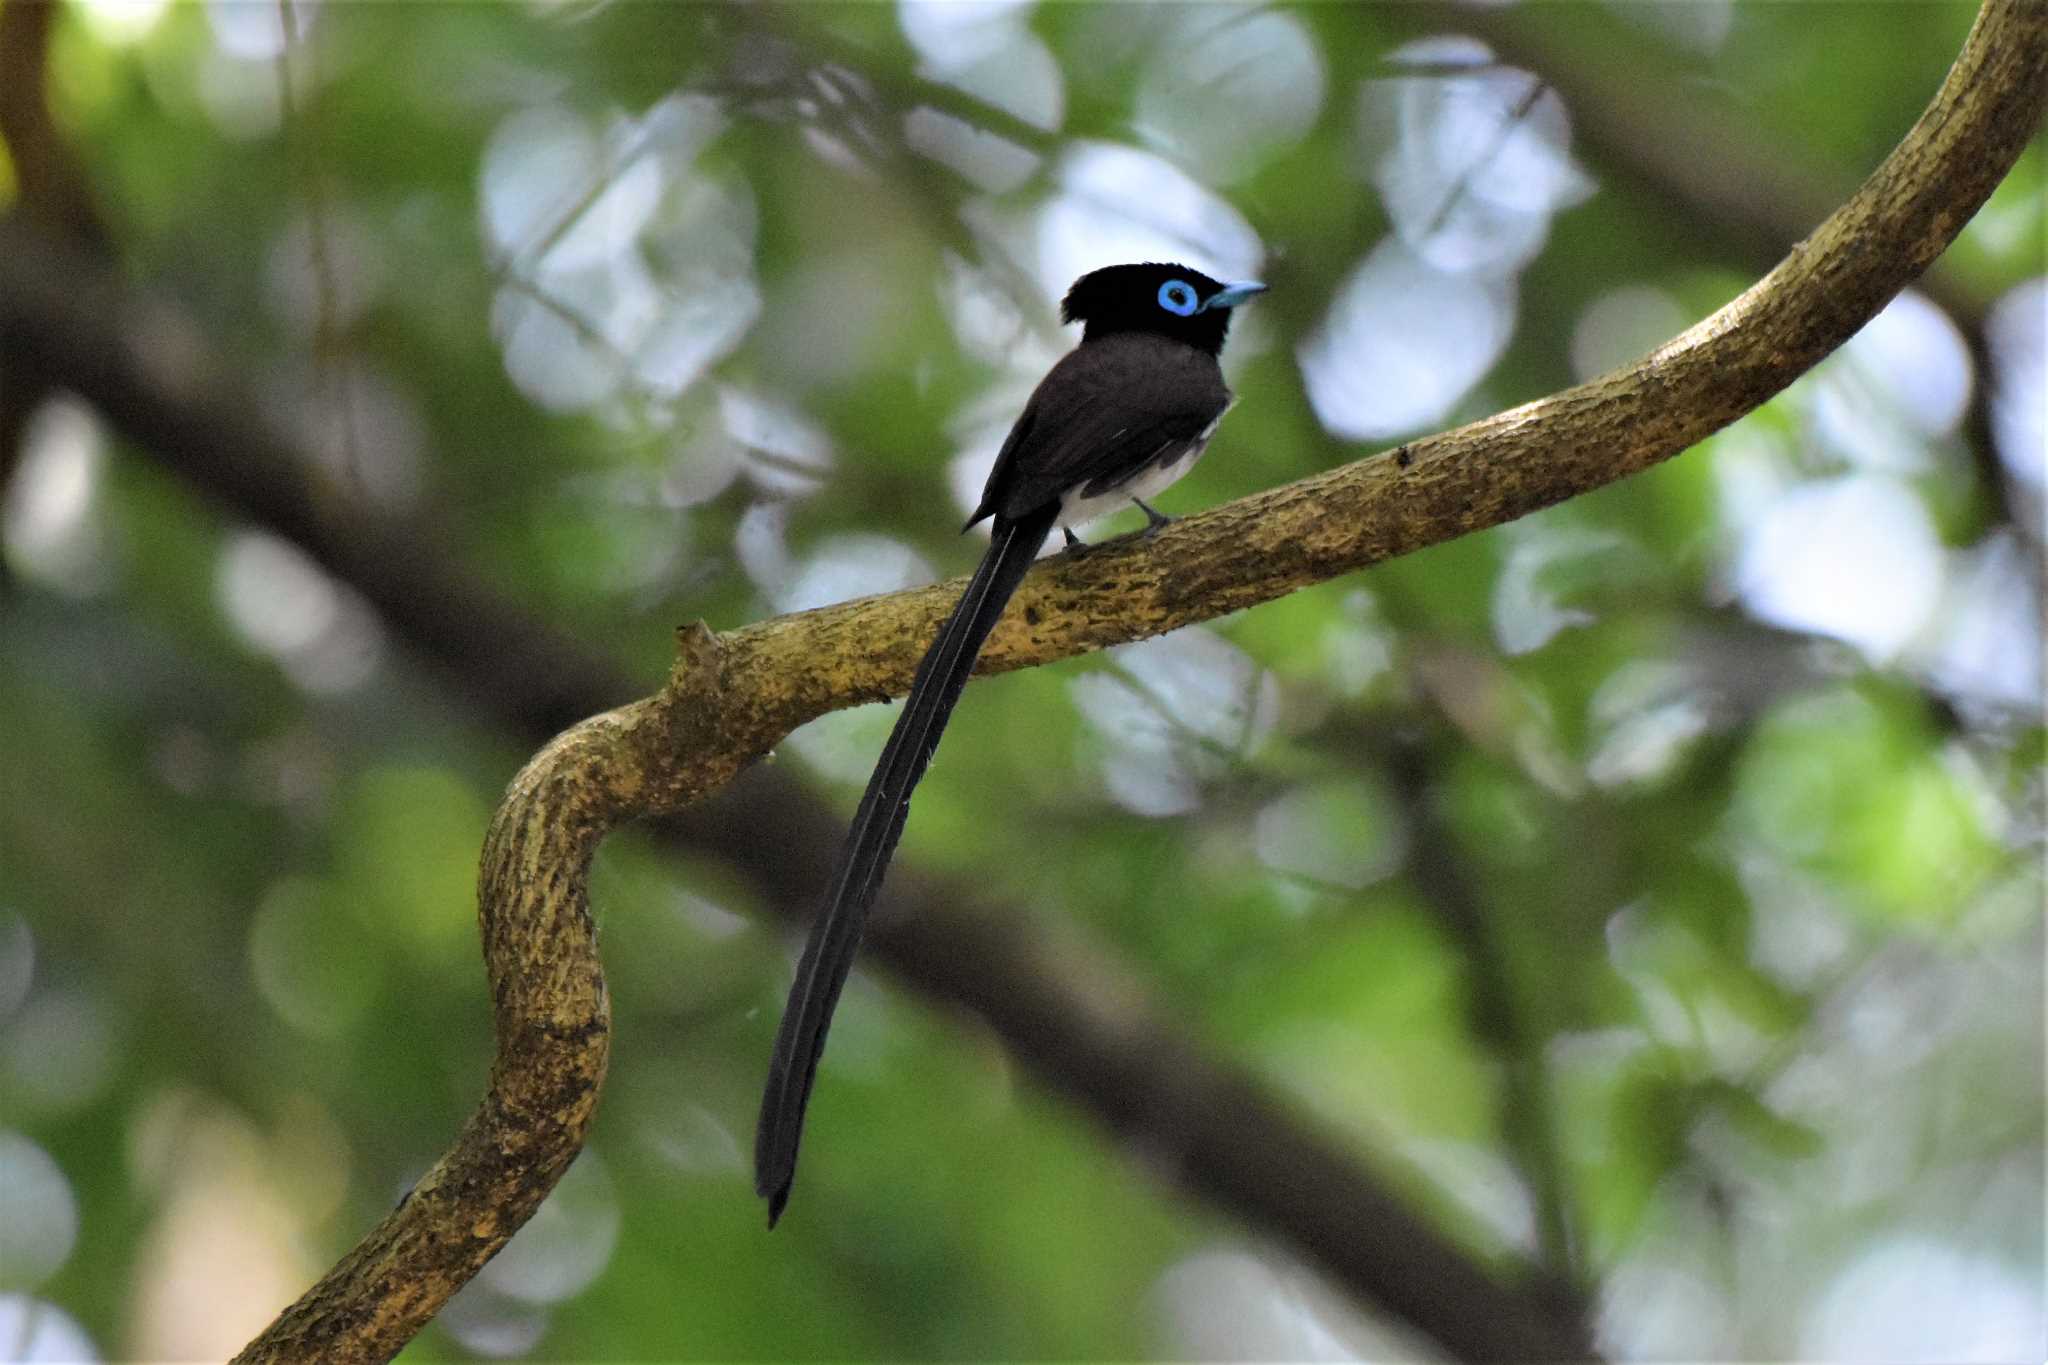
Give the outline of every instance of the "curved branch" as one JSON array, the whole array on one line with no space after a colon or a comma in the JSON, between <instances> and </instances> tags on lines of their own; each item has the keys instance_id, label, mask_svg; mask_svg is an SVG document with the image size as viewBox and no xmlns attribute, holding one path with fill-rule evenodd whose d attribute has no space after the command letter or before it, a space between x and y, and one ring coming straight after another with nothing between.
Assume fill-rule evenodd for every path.
<instances>
[{"instance_id":1,"label":"curved branch","mask_svg":"<svg viewBox=\"0 0 2048 1365\"><path fill-rule=\"evenodd\" d=\"M1490 1355L1574 1357L1581 1337L1568 1312L1519 1288L1532 1277L1505 1255L1490 1270L1406 1208L1406 1201L1351 1148L1305 1123L1290 1103L1245 1070L1193 1044L1165 1013L1142 1007L1143 987L1074 931L969 885L897 865L869 937L873 960L925 997L975 1013L1042 1082L1068 1096L1156 1159L1150 1169L1263 1231L1343 1288L1443 1336L1450 1314L1478 1324L1476 1340L1501 1343ZM213 500L290 538L370 601L399 639L442 671L475 713L539 744L569 719L602 710L635 691L609 662L513 606L422 531L364 513L300 448L249 418L260 406L220 375L176 316L108 282L112 272L0 225L0 344L88 398L127 436ZM748 879L762 903L791 920L809 914L844 828L827 804L784 771L757 766L717 795L668 817L660 827L676 846L720 859ZM415 1265L444 1297L474 1265L459 1258L453 1271L393 1255L396 1243L380 1234L373 1252L355 1254L341 1280L360 1284L392 1264ZM331 1340L348 1298L336 1293L309 1303L278 1349ZM432 1303L408 1302L407 1311L430 1316Z\"/></svg>"},{"instance_id":2,"label":"curved branch","mask_svg":"<svg viewBox=\"0 0 2048 1365\"><path fill-rule=\"evenodd\" d=\"M739 765L713 760L685 770L652 755L709 752L717 738L701 728L716 712L666 701L700 687L702 648L686 650L665 693L585 721L546 745L512 781L486 835L479 886L479 924L493 997L497 1048L487 1094L451 1147L380 1224L238 1356L236 1361L382 1361L396 1354L529 1218L582 1149L609 1058L610 1007L586 897L590 861L606 832L649 807L681 806L730 780Z\"/></svg>"},{"instance_id":3,"label":"curved branch","mask_svg":"<svg viewBox=\"0 0 2048 1365\"><path fill-rule=\"evenodd\" d=\"M1572 113L1574 132L1601 162L1603 172L1670 206L1670 215L1761 270L1854 188L1852 178L1809 154L1802 158L1720 101L1673 101L1661 85L1629 67L1585 60L1586 45L1559 39L1527 14L1439 1L1402 7L1395 14L1424 32L1447 27L1475 33L1517 64L1540 73L1560 91ZM2013 524L2041 561L2040 529L2026 511L2033 501L2018 485L2000 455L1990 420L1996 371L1985 330L1988 300L1959 272L1937 259L1915 284L1961 331L1976 375L1963 427L1993 522Z\"/></svg>"},{"instance_id":4,"label":"curved branch","mask_svg":"<svg viewBox=\"0 0 2048 1365\"><path fill-rule=\"evenodd\" d=\"M1755 286L1632 366L1466 426L1181 519L1163 531L1053 558L1029 577L981 656L981 673L1028 667L1216 618L1353 570L1511 520L1637 473L1688 448L1767 401L1847 340L1941 253L2008 170L2042 118L2048 8L2028 0L1989 0L1933 104L1860 189ZM931 632L961 590L958 581L769 620L726 635L725 684L742 701L737 723L772 739L828 710L901 693Z\"/></svg>"}]
</instances>

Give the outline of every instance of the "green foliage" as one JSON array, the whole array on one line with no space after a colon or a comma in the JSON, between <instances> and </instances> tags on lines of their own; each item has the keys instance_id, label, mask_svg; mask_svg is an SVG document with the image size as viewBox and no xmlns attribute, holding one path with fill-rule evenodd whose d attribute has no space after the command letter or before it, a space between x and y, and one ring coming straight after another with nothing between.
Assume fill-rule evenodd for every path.
<instances>
[{"instance_id":1,"label":"green foliage","mask_svg":"<svg viewBox=\"0 0 2048 1365\"><path fill-rule=\"evenodd\" d=\"M1706 123L1730 160L1805 174L1824 201L1885 153L1937 85L1970 5L1734 5L1716 42L1675 32L1715 7L1551 5L1495 10L1043 5L1008 15L993 64L956 66L894 6L321 5L288 63L233 53L227 30L269 6L173 6L132 40L100 8L66 8L47 59L57 124L87 173L121 265L192 325L138 343L211 352L320 465L267 473L394 522L653 689L684 621L720 628L972 563L952 460L990 454L1037 374L1070 340L1053 322L1052 213L1110 206L1072 239L1109 251L1133 222L1214 245L1240 215L1274 290L1245 315L1227 359L1241 401L1167 511L1189 512L1571 384L1705 316L1750 284L1795 237L1699 200L1594 95L1632 87ZM1825 371L1671 464L1556 509L1310 589L1197 633L970 687L911 817L903 853L1107 958L1193 1041L1267 1085L1490 1265L1533 1259L1586 1294L1667 1271L1744 1332L1747 1355L1854 1355L1822 1308L1854 1267L1913 1234L1981 1267L1979 1297L1900 1301L1958 1339L1995 1292L2040 1282L2040 673L1978 671L2039 645L2038 488L1986 442L1988 374L1946 426L1885 405L1948 354L1933 342L1901 371ZM68 1313L101 1356L222 1356L397 1199L460 1125L490 1065L490 1018L474 940L476 854L497 793L535 743L476 706L494 682L402 635L318 566L65 398L13 467L0 632L0 1123L50 1156L77 1216L75 1245L47 1275L1 1284ZM1135 1151L973 1020L919 1008L882 975L857 974L825 1060L796 1205L771 1238L746 1172L754 1105L793 949L763 890L717 860L620 835L592 873L617 1022L613 1069L577 1193L523 1248L554 1282L483 1277L406 1359L1123 1359L1306 1353L1256 1313L1220 1346L1161 1287L1199 1254L1265 1236L1185 1197L1172 1152ZM1355 276L1401 226L1367 126L1399 45L1471 22L1509 68L1535 71L1574 121L1569 160L1595 191L1542 220L1530 258L1488 277L1508 330L1432 421L1364 438L1331 421L1305 362ZM1822 611L1769 610L1759 529L1799 491L1878 490L1912 532L1814 590L1846 613L1866 579L1917 625L1878 641ZM2043 151L2037 144L1927 287L1984 364L1989 311L2041 270ZM890 714L879 707L818 721L771 761L847 810ZM1314 58L1281 88L1214 58L1279 31ZM1656 1301L1605 1303L1612 1353L1702 1354L1655 1337ZM989 129L949 162L905 132L920 105ZM1126 148L1152 180L1073 191L1089 149ZM1342 1312L1260 1288L1262 1312L1357 1341ZM238 1171L225 1251L173 1215L222 1201L217 1170ZM198 1283L216 1334L183 1339L163 1295ZM1265 119L1313 83L1307 116L1267 138ZM1570 1255L1537 1245L1546 1205L1572 1229ZM1034 134L1035 71L1057 81L1056 114ZM19 204L18 156L0 144L0 209ZM1170 174L1213 197L1181 216ZM242 1286L236 1256L291 1283ZM1421 362L1387 398L1436 380Z\"/></svg>"}]
</instances>

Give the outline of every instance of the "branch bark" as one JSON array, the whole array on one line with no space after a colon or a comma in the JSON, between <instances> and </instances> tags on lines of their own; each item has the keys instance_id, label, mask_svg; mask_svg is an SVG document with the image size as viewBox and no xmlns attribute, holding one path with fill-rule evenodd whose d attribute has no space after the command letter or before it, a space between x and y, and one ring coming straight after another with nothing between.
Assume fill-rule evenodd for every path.
<instances>
[{"instance_id":1,"label":"branch bark","mask_svg":"<svg viewBox=\"0 0 2048 1365\"><path fill-rule=\"evenodd\" d=\"M1721 100L1671 100L1660 83L1628 68L1588 59L1584 42L1561 41L1527 13L1441 2L1401 7L1395 16L1426 32L1447 28L1475 33L1511 61L1541 75L1564 95L1576 133L1602 165L1602 172L1670 205L1672 214L1736 255L1737 264L1762 270L1854 187L1840 168L1773 140ZM1994 522L2013 525L2041 566L2043 550L2033 497L2016 484L1998 449L1990 416L1997 373L1986 334L1987 299L1958 272L1937 260L1915 284L1962 332L1976 378L1963 429Z\"/></svg>"},{"instance_id":2,"label":"branch bark","mask_svg":"<svg viewBox=\"0 0 2048 1365\"><path fill-rule=\"evenodd\" d=\"M1206 620L1335 575L1547 506L1665 459L1761 403L1849 336L1943 249L2004 173L2039 120L2048 79L2048 10L2030 0L1989 0L1934 104L1860 191L1754 289L1636 365L1532 405L1187 519L1154 538L1056 558L1033 574L982 662L987 671L1023 667ZM380 1360L395 1352L530 1214L582 1143L608 1052L608 1011L583 895L590 854L606 830L625 819L673 810L726 782L796 725L825 712L902 689L953 585L873 598L714 636L700 627L684 631L678 664L662 693L582 723L545 748L516 779L487 840L480 906L501 1050L489 1094L448 1154L370 1237L246 1350L243 1359ZM1181 1148L1230 1204L1264 1200L1349 1251L1403 1211L1362 1205L1335 1211L1317 1184L1248 1195L1243 1185L1264 1154L1226 1162L1219 1154L1234 1146L1232 1110L1186 1107ZM1405 1274L1398 1243L1374 1295L1461 1358L1554 1357L1578 1353L1550 1331L1524 1336L1459 1295L1463 1281ZM88 394L108 365L36 330L33 281L0 280L0 343ZM1145 1121L1173 1096L1127 1096L1104 1111ZM1107 1070L1097 1083L1114 1097L1119 1077Z\"/></svg>"}]
</instances>

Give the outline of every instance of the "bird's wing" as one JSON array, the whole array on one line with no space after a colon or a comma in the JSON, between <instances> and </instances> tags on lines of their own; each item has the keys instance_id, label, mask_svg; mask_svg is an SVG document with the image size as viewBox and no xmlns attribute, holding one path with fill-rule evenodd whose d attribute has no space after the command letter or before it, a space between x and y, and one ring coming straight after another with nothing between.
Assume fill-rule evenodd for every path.
<instances>
[{"instance_id":1,"label":"bird's wing","mask_svg":"<svg viewBox=\"0 0 2048 1365\"><path fill-rule=\"evenodd\" d=\"M1067 493L1087 486L1106 491L1199 438L1227 408L1230 397L1214 358L1183 344L1151 336L1111 337L1076 349L1048 373L1004 443L971 524L993 514L1014 519L1059 500Z\"/></svg>"}]
</instances>

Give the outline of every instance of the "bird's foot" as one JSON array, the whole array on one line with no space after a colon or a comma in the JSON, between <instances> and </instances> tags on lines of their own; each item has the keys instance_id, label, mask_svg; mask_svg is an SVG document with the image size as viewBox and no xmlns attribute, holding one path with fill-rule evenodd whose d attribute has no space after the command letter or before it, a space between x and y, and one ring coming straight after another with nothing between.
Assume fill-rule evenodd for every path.
<instances>
[{"instance_id":1,"label":"bird's foot","mask_svg":"<svg viewBox=\"0 0 2048 1365\"><path fill-rule=\"evenodd\" d=\"M1133 497L1132 501L1147 517L1148 523L1144 533L1148 536L1171 524L1176 519L1159 512L1141 499Z\"/></svg>"}]
</instances>

